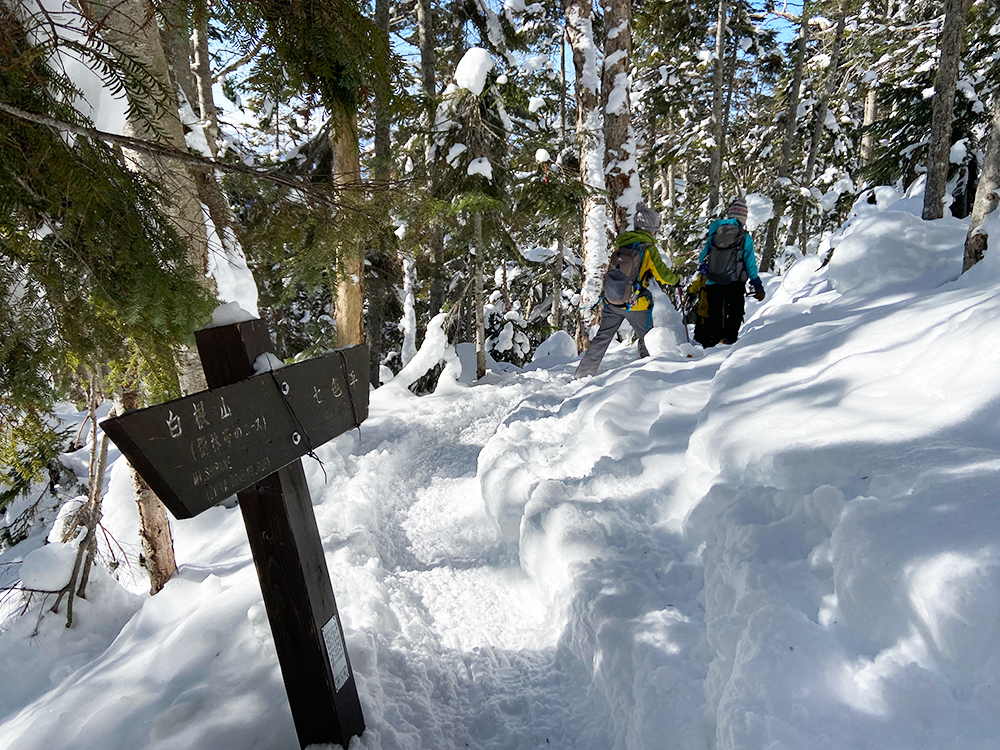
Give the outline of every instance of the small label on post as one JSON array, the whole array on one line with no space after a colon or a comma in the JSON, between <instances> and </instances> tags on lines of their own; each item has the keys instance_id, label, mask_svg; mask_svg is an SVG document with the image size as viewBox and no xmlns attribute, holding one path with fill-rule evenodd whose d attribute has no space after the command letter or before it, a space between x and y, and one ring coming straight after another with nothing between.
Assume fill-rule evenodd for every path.
<instances>
[{"instance_id":1,"label":"small label on post","mask_svg":"<svg viewBox=\"0 0 1000 750\"><path fill-rule=\"evenodd\" d=\"M346 682L349 676L346 652L339 627L336 612L322 629L323 637L326 645L335 683L335 690L339 691Z\"/></svg>"}]
</instances>

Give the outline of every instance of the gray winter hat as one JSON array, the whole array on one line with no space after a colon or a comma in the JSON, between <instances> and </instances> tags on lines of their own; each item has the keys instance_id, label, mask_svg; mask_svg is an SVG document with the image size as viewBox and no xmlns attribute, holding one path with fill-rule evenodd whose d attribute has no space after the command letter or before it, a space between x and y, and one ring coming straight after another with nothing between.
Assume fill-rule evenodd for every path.
<instances>
[{"instance_id":1,"label":"gray winter hat","mask_svg":"<svg viewBox=\"0 0 1000 750\"><path fill-rule=\"evenodd\" d=\"M647 207L643 202L639 202L636 207L636 211L634 217L634 226L635 230L644 230L654 234L659 229L661 222L658 213L652 209Z\"/></svg>"},{"instance_id":2,"label":"gray winter hat","mask_svg":"<svg viewBox=\"0 0 1000 750\"><path fill-rule=\"evenodd\" d=\"M748 207L746 201L742 198L737 197L733 201L730 206L727 213L727 218L736 218L742 223L746 222L748 215Z\"/></svg>"}]
</instances>

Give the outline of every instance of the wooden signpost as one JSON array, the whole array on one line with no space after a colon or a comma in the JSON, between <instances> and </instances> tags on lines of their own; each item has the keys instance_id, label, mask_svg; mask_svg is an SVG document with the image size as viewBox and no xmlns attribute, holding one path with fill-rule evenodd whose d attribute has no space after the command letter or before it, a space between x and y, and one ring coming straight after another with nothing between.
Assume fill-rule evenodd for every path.
<instances>
[{"instance_id":1,"label":"wooden signpost","mask_svg":"<svg viewBox=\"0 0 1000 750\"><path fill-rule=\"evenodd\" d=\"M177 519L191 517L236 494L239 500L300 745L331 743L347 747L351 737L363 733L364 720L300 457L336 436L359 425L368 414L368 347L355 346L256 376L253 365L261 354L273 351L267 326L259 319L196 332L196 340L210 390L103 421L101 426Z\"/></svg>"}]
</instances>

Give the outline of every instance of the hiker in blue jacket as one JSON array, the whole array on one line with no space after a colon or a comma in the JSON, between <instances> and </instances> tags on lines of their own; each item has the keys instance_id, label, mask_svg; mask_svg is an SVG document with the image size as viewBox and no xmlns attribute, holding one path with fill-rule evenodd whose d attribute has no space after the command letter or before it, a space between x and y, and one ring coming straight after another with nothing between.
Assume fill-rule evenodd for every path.
<instances>
[{"instance_id":1,"label":"hiker in blue jacket","mask_svg":"<svg viewBox=\"0 0 1000 750\"><path fill-rule=\"evenodd\" d=\"M646 334L652 326L652 298L648 289L649 280L654 279L662 285L677 285L682 280L663 260L657 248L655 234L660 225L659 215L652 209L639 202L634 217L634 230L623 233L616 240L617 252L613 254L609 265L613 265L617 254L633 247L638 249L633 261L634 265L622 299L617 298L608 281L612 268L605 276L604 296L601 301L601 321L598 331L578 366L575 374L576 378L596 375L605 353L624 320L628 320L637 336L639 358L650 356L644 340Z\"/></svg>"},{"instance_id":2,"label":"hiker in blue jacket","mask_svg":"<svg viewBox=\"0 0 1000 750\"><path fill-rule=\"evenodd\" d=\"M714 221L710 226L707 241L699 257L699 273L705 275L709 314L696 325L695 340L707 349L720 343L729 345L736 342L745 314L745 284L749 280L753 288L754 297L759 301L765 298L763 286L759 278L752 237L745 227L748 211L746 202L741 198L736 198L729 207L726 218Z\"/></svg>"}]
</instances>

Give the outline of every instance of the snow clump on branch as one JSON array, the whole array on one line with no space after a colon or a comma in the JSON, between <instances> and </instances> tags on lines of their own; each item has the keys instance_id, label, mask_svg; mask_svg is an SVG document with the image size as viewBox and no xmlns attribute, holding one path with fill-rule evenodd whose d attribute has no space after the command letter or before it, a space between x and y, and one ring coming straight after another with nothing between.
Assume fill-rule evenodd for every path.
<instances>
[{"instance_id":1,"label":"snow clump on branch","mask_svg":"<svg viewBox=\"0 0 1000 750\"><path fill-rule=\"evenodd\" d=\"M477 47L473 47L466 52L456 69L455 79L459 87L466 89L476 96L481 95L484 90L487 76L494 64L492 58L487 50Z\"/></svg>"}]
</instances>

